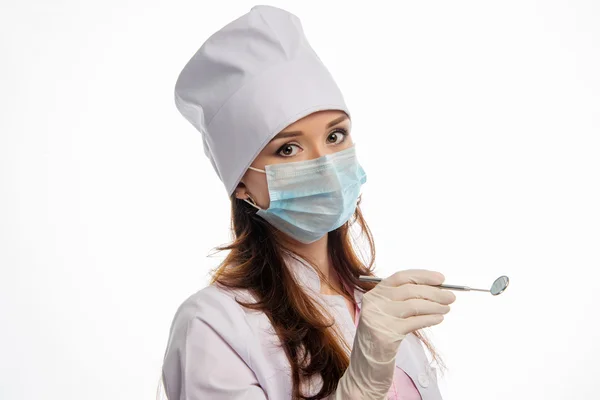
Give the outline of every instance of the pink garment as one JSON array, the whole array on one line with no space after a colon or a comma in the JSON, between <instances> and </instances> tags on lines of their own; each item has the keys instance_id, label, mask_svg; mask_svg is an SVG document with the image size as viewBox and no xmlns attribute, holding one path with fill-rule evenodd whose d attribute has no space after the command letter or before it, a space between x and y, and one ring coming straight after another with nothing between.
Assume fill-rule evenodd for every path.
<instances>
[{"instance_id":1,"label":"pink garment","mask_svg":"<svg viewBox=\"0 0 600 400\"><path fill-rule=\"evenodd\" d=\"M393 383L388 394L388 400L422 400L418 390L412 380L400 367L396 366ZM355 304L355 325L359 324L358 323L360 312L360 307Z\"/></svg>"}]
</instances>

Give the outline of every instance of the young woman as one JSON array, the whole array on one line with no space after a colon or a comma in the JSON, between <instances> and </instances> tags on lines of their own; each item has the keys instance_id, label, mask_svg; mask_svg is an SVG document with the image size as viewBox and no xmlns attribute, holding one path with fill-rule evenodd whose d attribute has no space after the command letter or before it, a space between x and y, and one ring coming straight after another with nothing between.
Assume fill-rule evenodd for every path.
<instances>
[{"instance_id":1,"label":"young woman","mask_svg":"<svg viewBox=\"0 0 600 400\"><path fill-rule=\"evenodd\" d=\"M361 187L367 178L357 159L352 137L350 115L338 87L305 38L299 19L286 11L270 6L257 6L210 37L185 66L176 83L175 96L178 109L203 135L205 151L230 196L234 242L220 249L230 251L209 285L186 299L175 314L164 359L162 379L168 400L388 399L441 399L436 380L436 371L427 360L422 343L438 358L419 329L441 323L455 297L451 292L435 287L445 280L441 273L424 270L399 271L376 285L358 280L359 275L372 275L374 252L372 237L358 206ZM366 238L368 260L359 259L358 243L353 240L353 227Z\"/></svg>"}]
</instances>

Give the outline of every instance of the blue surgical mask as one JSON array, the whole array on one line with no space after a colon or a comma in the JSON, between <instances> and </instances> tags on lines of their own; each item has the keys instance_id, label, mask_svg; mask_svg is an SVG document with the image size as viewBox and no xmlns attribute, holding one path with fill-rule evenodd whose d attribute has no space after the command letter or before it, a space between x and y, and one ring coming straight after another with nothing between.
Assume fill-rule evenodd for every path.
<instances>
[{"instance_id":1,"label":"blue surgical mask","mask_svg":"<svg viewBox=\"0 0 600 400\"><path fill-rule=\"evenodd\" d=\"M357 161L355 147L310 160L269 165L263 170L250 167L250 169L266 174L270 201L269 209L262 209L247 200L247 202L258 209L257 214L279 230L303 243L312 243L346 223L354 213L356 208L361 186L366 182L366 174Z\"/></svg>"}]
</instances>

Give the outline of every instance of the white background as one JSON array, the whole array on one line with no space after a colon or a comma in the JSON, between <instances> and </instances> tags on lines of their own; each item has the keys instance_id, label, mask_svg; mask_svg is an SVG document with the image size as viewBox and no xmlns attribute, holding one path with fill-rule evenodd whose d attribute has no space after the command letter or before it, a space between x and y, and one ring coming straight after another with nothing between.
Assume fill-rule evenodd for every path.
<instances>
[{"instance_id":1,"label":"white background","mask_svg":"<svg viewBox=\"0 0 600 400\"><path fill-rule=\"evenodd\" d=\"M426 268L444 272L448 283L486 288L499 274L511 277L510 287L499 297L476 292L460 293L444 323L432 329L430 336L449 368L440 385L445 400L598 398L600 221L600 3L596 1L463 1L397 1L284 1L270 2L301 17L307 36L342 88L353 116L353 133L369 182L363 187L364 211L376 238L378 254L376 273L384 277L402 268ZM229 241L229 202L223 187L203 153L200 135L178 114L173 101L173 87L181 68L210 34L251 9L251 1L6 1L0 3L0 394L1 400L62 399L154 399L171 318L180 302L208 283L208 272L222 257L207 257L213 247Z\"/></svg>"}]
</instances>

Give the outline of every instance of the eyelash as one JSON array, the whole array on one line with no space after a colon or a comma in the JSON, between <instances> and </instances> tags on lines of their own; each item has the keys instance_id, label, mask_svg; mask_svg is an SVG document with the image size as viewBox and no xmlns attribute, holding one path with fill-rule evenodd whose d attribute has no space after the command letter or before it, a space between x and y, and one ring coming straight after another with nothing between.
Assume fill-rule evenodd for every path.
<instances>
[{"instance_id":1,"label":"eyelash","mask_svg":"<svg viewBox=\"0 0 600 400\"><path fill-rule=\"evenodd\" d=\"M348 134L348 130L344 128L337 128L335 129L329 133L327 137L334 133L338 133L343 134L344 138L341 143L337 143L337 145L341 144L345 139ZM292 142L288 142L281 146L274 154L279 156L286 157L290 157L288 156L283 156L280 154L283 149L287 146L293 144L297 146L297 145Z\"/></svg>"},{"instance_id":2,"label":"eyelash","mask_svg":"<svg viewBox=\"0 0 600 400\"><path fill-rule=\"evenodd\" d=\"M337 128L330 132L328 136L334 133L341 133L344 137L345 138L341 141L343 142L348 134L348 133L347 129L343 128Z\"/></svg>"}]
</instances>

